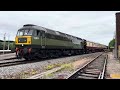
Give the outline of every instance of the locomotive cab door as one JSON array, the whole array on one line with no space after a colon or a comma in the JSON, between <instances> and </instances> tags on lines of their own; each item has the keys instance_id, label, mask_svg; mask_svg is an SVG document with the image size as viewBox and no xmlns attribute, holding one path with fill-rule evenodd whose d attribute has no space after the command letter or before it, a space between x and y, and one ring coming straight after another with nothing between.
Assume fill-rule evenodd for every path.
<instances>
[{"instance_id":1,"label":"locomotive cab door","mask_svg":"<svg viewBox=\"0 0 120 90\"><path fill-rule=\"evenodd\" d=\"M45 35L45 31L41 31L41 47L44 48L45 48L45 38L46 40Z\"/></svg>"}]
</instances>

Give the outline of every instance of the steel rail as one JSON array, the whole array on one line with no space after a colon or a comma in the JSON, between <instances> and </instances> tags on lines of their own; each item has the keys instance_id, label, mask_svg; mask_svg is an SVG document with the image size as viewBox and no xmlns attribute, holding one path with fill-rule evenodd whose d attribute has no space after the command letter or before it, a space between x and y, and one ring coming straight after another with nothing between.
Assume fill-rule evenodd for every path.
<instances>
[{"instance_id":1,"label":"steel rail","mask_svg":"<svg viewBox=\"0 0 120 90\"><path fill-rule=\"evenodd\" d=\"M103 53L99 55L95 58L89 62L84 65L80 68L68 76L66 79L71 79L77 75L79 71L82 71L84 69L90 64L103 54Z\"/></svg>"},{"instance_id":2,"label":"steel rail","mask_svg":"<svg viewBox=\"0 0 120 90\"><path fill-rule=\"evenodd\" d=\"M104 79L105 71L107 63L108 55L107 54L105 58L104 62L105 60L102 72L100 74L98 79Z\"/></svg>"}]
</instances>

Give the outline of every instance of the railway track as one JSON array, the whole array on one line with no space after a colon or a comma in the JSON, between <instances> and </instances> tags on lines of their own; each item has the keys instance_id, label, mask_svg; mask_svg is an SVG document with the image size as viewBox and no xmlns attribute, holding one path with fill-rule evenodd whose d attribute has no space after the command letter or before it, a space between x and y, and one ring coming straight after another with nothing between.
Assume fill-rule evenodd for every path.
<instances>
[{"instance_id":1,"label":"railway track","mask_svg":"<svg viewBox=\"0 0 120 90\"><path fill-rule=\"evenodd\" d=\"M0 67L4 67L17 65L26 64L37 62L43 61L47 59L44 58L40 60L38 60L26 61L25 59L19 60L14 57L10 58L8 58L0 61ZM52 58L48 59L46 60L49 60L54 59ZM64 58L66 57L62 57L60 58Z\"/></svg>"},{"instance_id":2,"label":"railway track","mask_svg":"<svg viewBox=\"0 0 120 90\"><path fill-rule=\"evenodd\" d=\"M3 54L3 52L1 52L0 50L0 55L1 55L7 54L14 53L16 52L10 52L12 51L8 52L4 52L5 53Z\"/></svg>"},{"instance_id":3,"label":"railway track","mask_svg":"<svg viewBox=\"0 0 120 90\"><path fill-rule=\"evenodd\" d=\"M6 61L1 63L0 61L0 67L4 67L17 65L26 64L37 62L40 62L40 60L36 60L30 61L23 60L13 59L15 60Z\"/></svg>"},{"instance_id":4,"label":"railway track","mask_svg":"<svg viewBox=\"0 0 120 90\"><path fill-rule=\"evenodd\" d=\"M24 64L31 63L38 62L46 60L57 59L55 58L42 58L39 60L40 59L34 60L32 60L28 61L24 59L20 60L22 59L19 60L15 58L17 57L14 56L14 53L12 54L13 56L8 55L7 57L3 56L5 57L1 57L0 63L0 67L12 66L15 65ZM62 56L64 57L59 57L62 58L67 58L69 56ZM88 54L84 56L89 56L89 54ZM11 58L8 58L9 57Z\"/></svg>"},{"instance_id":5,"label":"railway track","mask_svg":"<svg viewBox=\"0 0 120 90\"><path fill-rule=\"evenodd\" d=\"M65 67L61 66L55 68L54 68L45 72L40 73L32 76L29 78L27 79L44 79L42 78L48 79L52 79L59 78L57 76L57 72L59 76L60 73L58 73L59 71L60 70ZM86 55L87 56L80 58L82 59L83 58L87 58L85 57L90 58L96 58L97 57L98 58L101 54L102 56L102 53L98 53L100 54L92 55L92 54L88 56ZM52 77L48 77L48 75L47 78L43 77L45 76L49 74L52 74L50 73L54 73ZM62 78L65 79L67 78ZM55 78L54 76L55 74ZM63 75L64 75L64 74L63 73ZM62 75L61 74L61 76L62 76Z\"/></svg>"},{"instance_id":6,"label":"railway track","mask_svg":"<svg viewBox=\"0 0 120 90\"><path fill-rule=\"evenodd\" d=\"M0 67L14 66L15 65L25 64L37 62L40 62L40 60L34 60L28 61L24 59L16 59L16 57L12 57L14 58L3 59L5 60L0 60Z\"/></svg>"},{"instance_id":7,"label":"railway track","mask_svg":"<svg viewBox=\"0 0 120 90\"><path fill-rule=\"evenodd\" d=\"M8 54L4 54L0 55L0 61L11 60L16 58L15 53L10 53Z\"/></svg>"},{"instance_id":8,"label":"railway track","mask_svg":"<svg viewBox=\"0 0 120 90\"><path fill-rule=\"evenodd\" d=\"M106 66L107 62L107 60L108 56L106 54L102 54L100 55L86 64L82 67L77 70L67 77L66 79L104 79Z\"/></svg>"},{"instance_id":9,"label":"railway track","mask_svg":"<svg viewBox=\"0 0 120 90\"><path fill-rule=\"evenodd\" d=\"M39 60L40 59L32 60L28 61L24 59L16 59L16 57L12 57L10 58L5 58L7 59L0 60L0 67L4 67L16 65L25 64L31 63L38 62L46 60L56 59L55 58L51 58L45 59L47 58L42 58ZM60 58L64 58L66 57L62 57Z\"/></svg>"},{"instance_id":10,"label":"railway track","mask_svg":"<svg viewBox=\"0 0 120 90\"><path fill-rule=\"evenodd\" d=\"M3 62L0 63L0 67L10 66L14 65L23 64L25 63L24 60L22 60L18 61L16 58L15 60Z\"/></svg>"}]
</instances>

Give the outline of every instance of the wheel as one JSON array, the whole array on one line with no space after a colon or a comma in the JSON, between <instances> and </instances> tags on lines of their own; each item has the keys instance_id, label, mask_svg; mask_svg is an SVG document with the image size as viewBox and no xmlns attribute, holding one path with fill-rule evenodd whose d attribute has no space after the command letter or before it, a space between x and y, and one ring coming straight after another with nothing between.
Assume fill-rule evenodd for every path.
<instances>
[{"instance_id":1,"label":"wheel","mask_svg":"<svg viewBox=\"0 0 120 90\"><path fill-rule=\"evenodd\" d=\"M15 53L17 54L16 55L17 59L22 59L22 57L19 51Z\"/></svg>"}]
</instances>

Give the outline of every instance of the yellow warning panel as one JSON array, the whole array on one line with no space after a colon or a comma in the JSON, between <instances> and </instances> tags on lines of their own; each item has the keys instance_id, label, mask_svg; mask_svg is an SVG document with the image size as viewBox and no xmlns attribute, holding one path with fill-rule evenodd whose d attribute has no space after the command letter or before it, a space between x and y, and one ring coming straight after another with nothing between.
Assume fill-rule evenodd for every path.
<instances>
[{"instance_id":1,"label":"yellow warning panel","mask_svg":"<svg viewBox=\"0 0 120 90\"><path fill-rule=\"evenodd\" d=\"M120 74L110 74L110 77L113 79L120 79Z\"/></svg>"}]
</instances>

